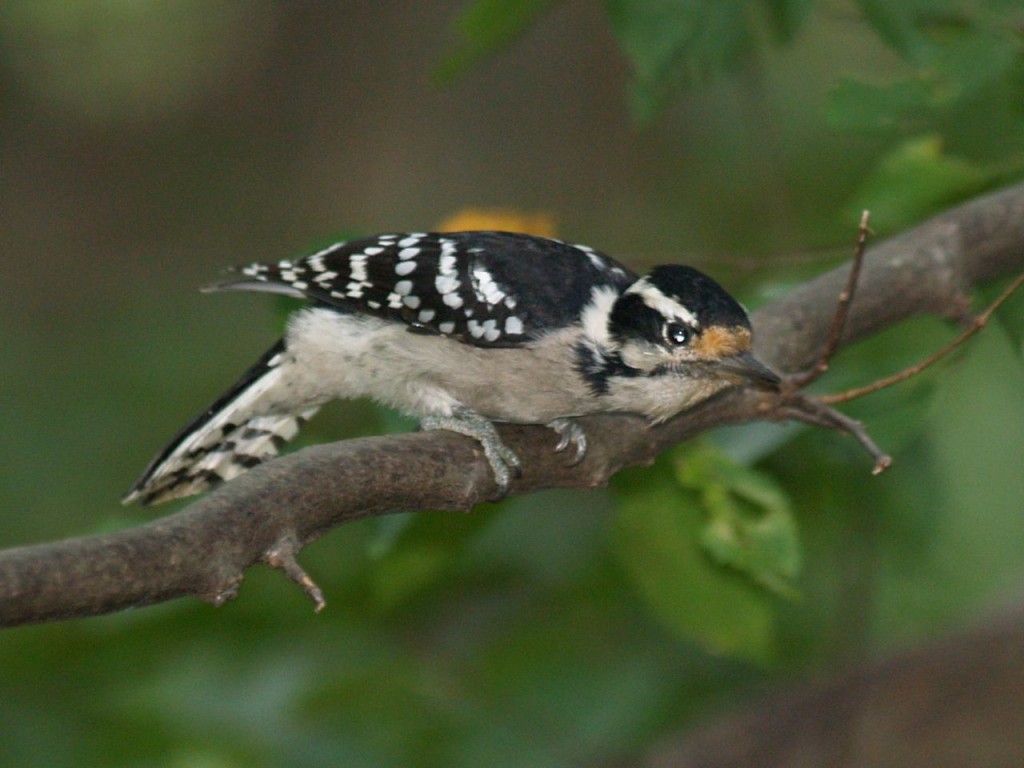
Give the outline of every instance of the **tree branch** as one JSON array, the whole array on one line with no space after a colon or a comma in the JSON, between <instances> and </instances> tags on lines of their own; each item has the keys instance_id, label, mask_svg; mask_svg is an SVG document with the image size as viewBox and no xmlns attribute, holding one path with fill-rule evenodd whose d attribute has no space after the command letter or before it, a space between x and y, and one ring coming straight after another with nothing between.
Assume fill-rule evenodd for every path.
<instances>
[{"instance_id":1,"label":"tree branch","mask_svg":"<svg viewBox=\"0 0 1024 768\"><path fill-rule=\"evenodd\" d=\"M0 551L0 626L94 615L192 595L219 605L235 596L246 568L260 561L282 569L317 601L318 590L295 560L295 553L331 528L350 520L408 510L467 510L497 493L488 464L475 441L450 433L431 432L367 438L310 447L258 466L176 514L126 531ZM869 250L840 346L846 345L917 313L961 317L967 309L966 291L974 284L1024 268L1024 185L1017 185L958 207ZM544 427L502 426L501 437L523 460L523 474L510 488L513 495L554 487L589 488L604 485L621 467L649 463L663 449L712 428L763 419L783 420L793 416L776 394L735 390L720 395L653 429L637 416L613 415L582 419L591 446L583 462L571 468L562 455L552 454L558 436ZM815 362L825 340L849 269L846 264L798 288L752 315L758 356L781 371L801 371Z\"/></svg>"}]
</instances>

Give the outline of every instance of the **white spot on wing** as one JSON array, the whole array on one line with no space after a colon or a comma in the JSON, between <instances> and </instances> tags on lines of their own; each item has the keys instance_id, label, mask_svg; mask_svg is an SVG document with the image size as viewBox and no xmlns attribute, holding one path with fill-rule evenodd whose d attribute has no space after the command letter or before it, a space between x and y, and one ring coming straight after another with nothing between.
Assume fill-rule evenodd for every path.
<instances>
[{"instance_id":1,"label":"white spot on wing","mask_svg":"<svg viewBox=\"0 0 1024 768\"><path fill-rule=\"evenodd\" d=\"M459 282L456 276L440 274L435 279L435 288L439 294L446 295L455 293L459 287Z\"/></svg>"},{"instance_id":2,"label":"white spot on wing","mask_svg":"<svg viewBox=\"0 0 1024 768\"><path fill-rule=\"evenodd\" d=\"M366 260L365 256L355 255L350 258L350 279L354 282L361 282L366 280L367 276Z\"/></svg>"},{"instance_id":3,"label":"white spot on wing","mask_svg":"<svg viewBox=\"0 0 1024 768\"><path fill-rule=\"evenodd\" d=\"M402 276L407 275L416 270L417 264L415 261L401 261L395 265L395 271L397 275Z\"/></svg>"},{"instance_id":4,"label":"white spot on wing","mask_svg":"<svg viewBox=\"0 0 1024 768\"><path fill-rule=\"evenodd\" d=\"M600 255L595 252L595 249L587 245L579 244L574 244L573 247L585 254L588 258L591 264L597 269L603 271L607 269L607 263Z\"/></svg>"},{"instance_id":5,"label":"white spot on wing","mask_svg":"<svg viewBox=\"0 0 1024 768\"><path fill-rule=\"evenodd\" d=\"M307 257L305 261L311 268L317 271L321 271L325 269L324 258L332 253L337 249L346 243L340 242L332 245Z\"/></svg>"},{"instance_id":6,"label":"white spot on wing","mask_svg":"<svg viewBox=\"0 0 1024 768\"><path fill-rule=\"evenodd\" d=\"M494 319L488 319L482 323L483 336L485 340L493 342L497 340L501 335L501 332L497 328L497 321Z\"/></svg>"},{"instance_id":7,"label":"white spot on wing","mask_svg":"<svg viewBox=\"0 0 1024 768\"><path fill-rule=\"evenodd\" d=\"M474 288L477 297L479 301L489 304L498 304L505 298L505 294L498 286L490 273L485 269L479 267L473 270Z\"/></svg>"},{"instance_id":8,"label":"white spot on wing","mask_svg":"<svg viewBox=\"0 0 1024 768\"><path fill-rule=\"evenodd\" d=\"M518 317L510 316L505 320L505 333L512 335L518 335L522 334L524 329L522 321Z\"/></svg>"}]
</instances>

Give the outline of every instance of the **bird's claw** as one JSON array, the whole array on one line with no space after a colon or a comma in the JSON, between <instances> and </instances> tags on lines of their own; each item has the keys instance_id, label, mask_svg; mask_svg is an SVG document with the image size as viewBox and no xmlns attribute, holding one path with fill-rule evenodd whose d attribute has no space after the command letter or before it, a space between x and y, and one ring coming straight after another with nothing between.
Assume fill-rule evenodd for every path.
<instances>
[{"instance_id":1,"label":"bird's claw","mask_svg":"<svg viewBox=\"0 0 1024 768\"><path fill-rule=\"evenodd\" d=\"M583 428L576 422L567 418L561 418L550 421L546 426L556 432L560 438L555 448L555 452L562 452L573 445L573 451L570 457L569 466L576 466L585 458L588 447L586 434Z\"/></svg>"}]
</instances>

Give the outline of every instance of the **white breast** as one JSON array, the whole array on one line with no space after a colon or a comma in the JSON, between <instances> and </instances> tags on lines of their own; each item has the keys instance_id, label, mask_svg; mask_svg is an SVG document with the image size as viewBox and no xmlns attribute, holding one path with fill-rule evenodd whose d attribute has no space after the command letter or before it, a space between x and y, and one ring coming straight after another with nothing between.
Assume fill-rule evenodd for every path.
<instances>
[{"instance_id":1,"label":"white breast","mask_svg":"<svg viewBox=\"0 0 1024 768\"><path fill-rule=\"evenodd\" d=\"M320 401L342 398L370 397L398 408L413 415L449 414L456 401L441 388L430 384L409 359L397 359L393 352L396 336L413 336L402 325L365 315L345 314L322 308L311 308L296 313L289 323L286 341L288 353L293 359L291 378L296 391L307 392Z\"/></svg>"},{"instance_id":2,"label":"white breast","mask_svg":"<svg viewBox=\"0 0 1024 768\"><path fill-rule=\"evenodd\" d=\"M605 404L594 400L573 365L571 337L578 336L579 330L564 331L565 338L553 336L530 347L504 348L481 348L439 335L410 333L404 324L312 307L296 314L288 326L287 351L293 359L291 379L296 390L310 394L318 402L336 398L370 397L414 416L449 415L455 406L465 406L490 419L520 423L544 423L560 417L586 414L601 410Z\"/></svg>"}]
</instances>

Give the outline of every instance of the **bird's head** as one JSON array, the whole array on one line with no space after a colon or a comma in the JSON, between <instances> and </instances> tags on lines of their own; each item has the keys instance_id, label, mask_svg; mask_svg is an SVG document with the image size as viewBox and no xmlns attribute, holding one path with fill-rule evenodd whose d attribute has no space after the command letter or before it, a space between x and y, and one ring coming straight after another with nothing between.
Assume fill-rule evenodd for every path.
<instances>
[{"instance_id":1,"label":"bird's head","mask_svg":"<svg viewBox=\"0 0 1024 768\"><path fill-rule=\"evenodd\" d=\"M646 375L679 373L690 378L710 378L723 385L750 385L767 389L778 389L780 378L752 354L752 335L749 319L743 307L719 284L698 270L683 265L662 265L654 268L649 274L635 282L614 301L608 319L608 334L624 364Z\"/></svg>"}]
</instances>

